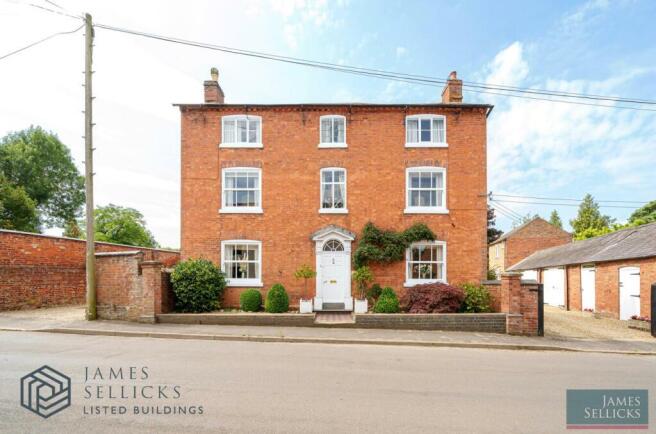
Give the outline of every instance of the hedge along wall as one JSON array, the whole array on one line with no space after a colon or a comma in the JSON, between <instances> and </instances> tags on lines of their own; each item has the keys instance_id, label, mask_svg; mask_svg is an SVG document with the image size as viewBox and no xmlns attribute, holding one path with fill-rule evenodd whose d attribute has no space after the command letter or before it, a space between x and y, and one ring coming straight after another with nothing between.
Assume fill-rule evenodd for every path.
<instances>
[{"instance_id":1,"label":"hedge along wall","mask_svg":"<svg viewBox=\"0 0 656 434\"><path fill-rule=\"evenodd\" d=\"M4 230L0 230L0 310L6 310L83 303L85 298L85 241L76 239ZM101 242L96 242L96 252L110 252L130 250L138 250L143 252L144 260L160 261L165 266L170 267L179 261L179 252L166 250L121 245Z\"/></svg>"}]
</instances>

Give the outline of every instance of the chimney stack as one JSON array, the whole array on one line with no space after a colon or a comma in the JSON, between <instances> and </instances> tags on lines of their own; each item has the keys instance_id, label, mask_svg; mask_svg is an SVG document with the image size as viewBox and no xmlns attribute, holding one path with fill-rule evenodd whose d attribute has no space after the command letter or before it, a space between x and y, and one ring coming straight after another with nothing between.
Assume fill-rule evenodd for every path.
<instances>
[{"instance_id":1,"label":"chimney stack","mask_svg":"<svg viewBox=\"0 0 656 434\"><path fill-rule=\"evenodd\" d=\"M449 75L447 82L442 92L442 103L462 103L463 98L462 93L462 80L457 79L457 71L452 71Z\"/></svg>"},{"instance_id":2,"label":"chimney stack","mask_svg":"<svg viewBox=\"0 0 656 434\"><path fill-rule=\"evenodd\" d=\"M205 103L224 104L224 94L218 82L219 73L217 68L213 67L211 70L211 80L204 81L204 99Z\"/></svg>"}]
</instances>

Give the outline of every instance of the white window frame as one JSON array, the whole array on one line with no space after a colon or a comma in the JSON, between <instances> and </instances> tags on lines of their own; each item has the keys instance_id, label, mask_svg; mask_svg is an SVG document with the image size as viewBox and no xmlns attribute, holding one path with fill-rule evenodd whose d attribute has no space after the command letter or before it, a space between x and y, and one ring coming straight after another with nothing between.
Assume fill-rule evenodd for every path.
<instances>
[{"instance_id":1,"label":"white window frame","mask_svg":"<svg viewBox=\"0 0 656 434\"><path fill-rule=\"evenodd\" d=\"M263 213L262 204L263 199L262 184L262 169L254 167L229 167L222 169L221 180L221 207L218 213L232 213L255 214L259 214ZM259 206L249 207L251 206L227 206L226 184L226 175L231 172L249 172L258 174L258 184L257 188L259 191Z\"/></svg>"},{"instance_id":2,"label":"white window frame","mask_svg":"<svg viewBox=\"0 0 656 434\"><path fill-rule=\"evenodd\" d=\"M219 146L221 148L263 148L262 139L262 117L254 115L246 115L241 114L235 115L223 116L221 122L221 142ZM257 132L257 138L260 139L256 142L238 142L234 141L230 142L225 142L225 121L236 121L238 120L247 120L247 135L248 137L249 124L251 120L255 120L259 121ZM235 126L235 139L237 134Z\"/></svg>"},{"instance_id":3,"label":"white window frame","mask_svg":"<svg viewBox=\"0 0 656 434\"><path fill-rule=\"evenodd\" d=\"M442 115L426 114L422 114L418 115L410 115L406 116L405 127L405 147L419 147L440 148L444 148L448 147L447 138L447 121L446 116ZM420 141L418 142L408 142L408 122L411 120L418 120L418 127L421 132L421 120L425 120L430 118L431 122L431 141L425 142ZM432 127L432 120L442 119L444 126L444 142L432 142L433 134ZM418 136L421 136L420 132Z\"/></svg>"},{"instance_id":4,"label":"white window frame","mask_svg":"<svg viewBox=\"0 0 656 434\"><path fill-rule=\"evenodd\" d=\"M225 273L226 279L226 286L231 287L263 287L262 272L262 242L255 240L225 240L221 242L221 270ZM257 251L258 253L256 263L257 261L257 274L258 278L238 279L228 277L226 266L226 247L229 245L254 245L258 247ZM254 261L246 261L250 263Z\"/></svg>"},{"instance_id":5,"label":"white window frame","mask_svg":"<svg viewBox=\"0 0 656 434\"><path fill-rule=\"evenodd\" d=\"M495 247L495 259L499 259L500 255L500 246L498 243Z\"/></svg>"},{"instance_id":6,"label":"white window frame","mask_svg":"<svg viewBox=\"0 0 656 434\"><path fill-rule=\"evenodd\" d=\"M404 211L405 214L448 214L449 211L447 207L447 173L446 168L442 167L426 166L422 166L420 167L410 167L406 168L405 196L406 198L406 207ZM443 181L442 206L410 206L410 172L433 172L442 174ZM440 191L436 186L436 190Z\"/></svg>"},{"instance_id":7,"label":"white window frame","mask_svg":"<svg viewBox=\"0 0 656 434\"><path fill-rule=\"evenodd\" d=\"M445 241L421 241L413 243L406 249L405 266L405 278L404 287L411 287L415 285L421 284L441 282L442 283L447 283L447 245ZM443 260L441 262L437 261L430 261L443 265L442 279L412 279L410 273L411 253L413 247L416 247L420 245L442 246L442 256Z\"/></svg>"},{"instance_id":8,"label":"white window frame","mask_svg":"<svg viewBox=\"0 0 656 434\"><path fill-rule=\"evenodd\" d=\"M346 125L347 127L346 117L341 115L325 115L319 117L319 132L320 138L318 148L346 148L348 147L346 139ZM344 125L344 142L331 142L325 143L321 140L323 139L322 128L323 120L330 119L331 121L331 137L332 137L334 126L334 120L338 119L343 121Z\"/></svg>"},{"instance_id":9,"label":"white window frame","mask_svg":"<svg viewBox=\"0 0 656 434\"><path fill-rule=\"evenodd\" d=\"M348 214L347 189L347 170L342 167L327 167L320 170L320 202L319 213L326 214ZM324 192L323 185L324 187L323 175L325 171L334 171L336 170L340 170L344 172L344 208L323 208L323 198ZM331 184L335 184L334 180Z\"/></svg>"}]
</instances>

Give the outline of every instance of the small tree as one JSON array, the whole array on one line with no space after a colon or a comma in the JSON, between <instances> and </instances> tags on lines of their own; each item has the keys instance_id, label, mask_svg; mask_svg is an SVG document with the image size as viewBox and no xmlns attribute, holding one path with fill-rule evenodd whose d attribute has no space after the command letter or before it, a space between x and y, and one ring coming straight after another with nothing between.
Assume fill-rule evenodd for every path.
<instances>
[{"instance_id":1,"label":"small tree","mask_svg":"<svg viewBox=\"0 0 656 434\"><path fill-rule=\"evenodd\" d=\"M294 276L300 279L304 279L304 296L307 297L308 293L307 284L308 286L308 280L315 277L317 273L307 264L302 264L300 268L295 271Z\"/></svg>"},{"instance_id":2,"label":"small tree","mask_svg":"<svg viewBox=\"0 0 656 434\"><path fill-rule=\"evenodd\" d=\"M557 210L554 209L551 214L550 216L549 223L561 229L563 228L562 221L557 211Z\"/></svg>"},{"instance_id":3,"label":"small tree","mask_svg":"<svg viewBox=\"0 0 656 434\"><path fill-rule=\"evenodd\" d=\"M359 293L359 298L364 299L366 295L366 291L368 283L372 282L374 278L373 274L368 266L361 266L355 270L352 274L353 279L356 283L357 288Z\"/></svg>"},{"instance_id":4,"label":"small tree","mask_svg":"<svg viewBox=\"0 0 656 434\"><path fill-rule=\"evenodd\" d=\"M611 217L601 214L598 204L590 194L586 194L579 207L577 215L574 219L570 220L570 224L574 230L575 235L575 239L584 239L610 232L611 224L615 222Z\"/></svg>"}]
</instances>

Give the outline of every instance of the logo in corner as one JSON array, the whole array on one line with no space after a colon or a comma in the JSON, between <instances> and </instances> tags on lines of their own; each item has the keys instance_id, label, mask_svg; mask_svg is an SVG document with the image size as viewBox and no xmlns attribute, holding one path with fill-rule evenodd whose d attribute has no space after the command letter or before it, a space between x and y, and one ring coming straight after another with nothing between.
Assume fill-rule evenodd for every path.
<instances>
[{"instance_id":1,"label":"logo in corner","mask_svg":"<svg viewBox=\"0 0 656 434\"><path fill-rule=\"evenodd\" d=\"M47 418L70 406L71 402L71 381L69 377L46 365L45 365L21 378L21 406L44 418Z\"/></svg>"}]
</instances>

